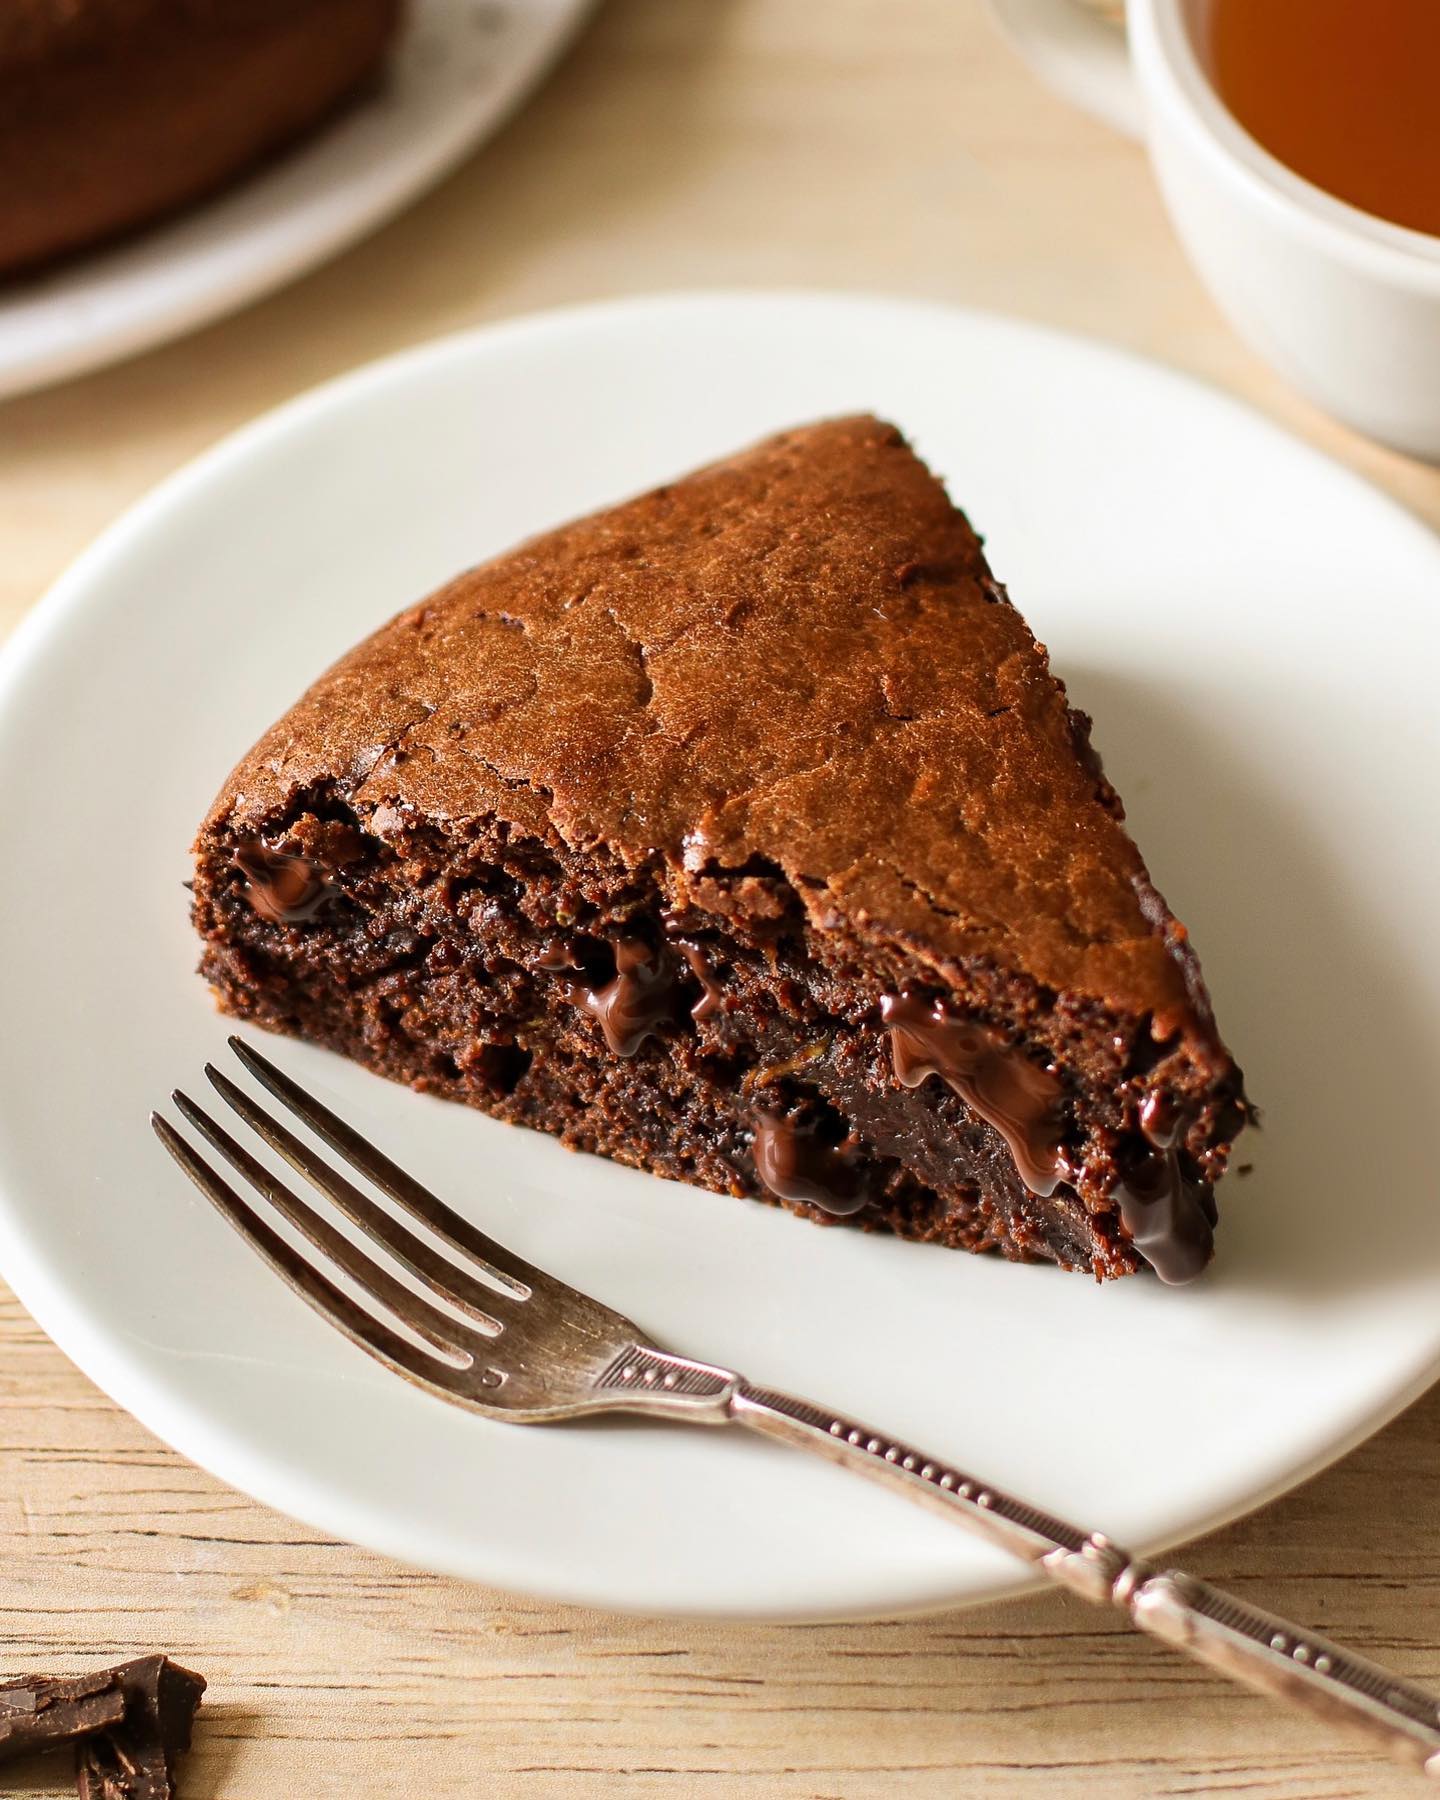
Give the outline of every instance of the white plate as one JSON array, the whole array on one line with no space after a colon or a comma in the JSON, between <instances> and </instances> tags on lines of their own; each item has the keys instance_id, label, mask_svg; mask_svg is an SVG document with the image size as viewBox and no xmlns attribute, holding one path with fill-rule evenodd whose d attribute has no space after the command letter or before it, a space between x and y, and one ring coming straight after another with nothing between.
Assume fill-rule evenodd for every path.
<instances>
[{"instance_id":1,"label":"white plate","mask_svg":"<svg viewBox=\"0 0 1440 1800\"><path fill-rule=\"evenodd\" d=\"M410 15L380 88L324 129L250 178L169 222L0 289L0 399L118 361L207 323L298 277L372 230L434 183L498 127L539 78L589 8L592 0L410 0Z\"/></svg>"},{"instance_id":2,"label":"white plate","mask_svg":"<svg viewBox=\"0 0 1440 1800\"><path fill-rule=\"evenodd\" d=\"M1242 1150L1256 1173L1226 1184L1218 1262L1193 1289L1114 1284L814 1227L758 1205L667 1185L393 1086L320 1052L280 1045L281 1060L507 1244L617 1305L673 1345L838 1405L1141 1548L1188 1536L1275 1493L1369 1432L1432 1379L1440 1359L1440 1269L1432 1143L1440 1043L1434 671L1440 661L1440 547L1421 526L1367 486L1221 396L1098 346L983 316L879 301L751 295L658 299L541 317L427 347L322 389L243 432L172 480L107 534L20 630L0 670L0 775L6 854L0 881L0 1267L40 1323L89 1374L165 1439L236 1486L331 1533L505 1588L609 1607L758 1618L855 1614L973 1600L1017 1586L1016 1566L964 1534L822 1464L737 1435L634 1425L525 1431L452 1411L372 1364L284 1289L180 1177L150 1136L146 1112L221 1050L226 1030L196 977L182 882L191 832L231 761L333 655L435 582L523 536L795 421L870 406L902 422L988 535L995 564L1097 722L1097 736L1159 881L1196 932L1224 1024L1267 1120Z\"/></svg>"}]
</instances>

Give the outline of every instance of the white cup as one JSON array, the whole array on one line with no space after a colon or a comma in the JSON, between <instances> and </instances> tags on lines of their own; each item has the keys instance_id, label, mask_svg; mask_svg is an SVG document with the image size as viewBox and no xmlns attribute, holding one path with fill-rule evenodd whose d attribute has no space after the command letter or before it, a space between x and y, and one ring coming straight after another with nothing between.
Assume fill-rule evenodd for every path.
<instances>
[{"instance_id":1,"label":"white cup","mask_svg":"<svg viewBox=\"0 0 1440 1800\"><path fill-rule=\"evenodd\" d=\"M1327 411L1367 434L1417 456L1440 461L1440 239L1380 220L1329 195L1291 171L1252 139L1219 100L1205 67L1203 28L1208 0L1127 0L1128 54L1121 34L1076 0L993 0L1002 22L1039 73L1067 97L1146 142L1177 232L1201 276L1239 334L1289 381Z\"/></svg>"}]
</instances>

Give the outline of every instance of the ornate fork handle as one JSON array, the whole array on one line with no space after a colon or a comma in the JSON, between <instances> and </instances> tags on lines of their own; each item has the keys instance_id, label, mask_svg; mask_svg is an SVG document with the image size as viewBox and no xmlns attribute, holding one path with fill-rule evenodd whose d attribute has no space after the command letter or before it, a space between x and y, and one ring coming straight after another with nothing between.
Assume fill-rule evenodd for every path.
<instances>
[{"instance_id":1,"label":"ornate fork handle","mask_svg":"<svg viewBox=\"0 0 1440 1800\"><path fill-rule=\"evenodd\" d=\"M1086 1532L901 1441L810 1402L750 1383L735 1373L637 1345L606 1368L597 1385L633 1396L636 1409L746 1427L818 1454L895 1488L917 1503L948 1516L1040 1568L1054 1581L1093 1602L1115 1604L1135 1625L1252 1688L1304 1707L1329 1722L1358 1727L1377 1739L1391 1755L1440 1780L1440 1705L1435 1696L1316 1634L1241 1601L1178 1570L1154 1568L1097 1534Z\"/></svg>"}]
</instances>

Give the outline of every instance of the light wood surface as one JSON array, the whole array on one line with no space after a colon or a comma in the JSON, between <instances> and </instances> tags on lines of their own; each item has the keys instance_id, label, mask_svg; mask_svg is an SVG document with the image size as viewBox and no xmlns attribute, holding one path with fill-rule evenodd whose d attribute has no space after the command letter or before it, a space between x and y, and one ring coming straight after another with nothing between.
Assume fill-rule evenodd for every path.
<instances>
[{"instance_id":1,"label":"light wood surface","mask_svg":"<svg viewBox=\"0 0 1440 1800\"><path fill-rule=\"evenodd\" d=\"M1417 1792L1418 1781L1138 1639L1107 1618L1059 1595L928 1619L851 1626L738 1628L583 1615L419 1575L320 1537L237 1496L160 1445L79 1376L7 1297L0 1306L0 1662L16 1671L77 1668L163 1645L212 1681L184 1793L254 1800L374 1796L912 1796L1125 1796L1237 1794L1310 1800ZM906 292L1018 313L1119 341L1227 386L1440 522L1440 476L1327 425L1234 341L1191 275L1169 231L1140 150L1053 101L1014 60L976 0L609 0L544 91L503 136L404 218L313 277L236 318L141 360L0 409L0 630L11 625L90 538L161 476L253 414L353 364L452 328L552 304L666 286L782 283ZM1300 1492L1188 1550L1190 1567L1440 1685L1440 1391ZM0 1774L0 1796L52 1792L38 1766Z\"/></svg>"}]
</instances>

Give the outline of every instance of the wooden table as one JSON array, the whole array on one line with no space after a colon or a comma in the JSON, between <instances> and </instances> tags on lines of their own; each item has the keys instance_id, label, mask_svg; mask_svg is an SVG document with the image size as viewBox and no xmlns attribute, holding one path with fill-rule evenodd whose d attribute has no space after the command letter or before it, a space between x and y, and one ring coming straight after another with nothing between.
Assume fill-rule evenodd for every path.
<instances>
[{"instance_id":1,"label":"wooden table","mask_svg":"<svg viewBox=\"0 0 1440 1800\"><path fill-rule=\"evenodd\" d=\"M888 1796L1402 1795L1419 1785L1356 1748L1229 1687L1061 1595L935 1618L840 1627L726 1628L578 1614L415 1574L294 1525L230 1492L152 1439L79 1376L7 1297L0 1315L0 1661L18 1670L80 1667L152 1646L172 1647L213 1683L184 1792L246 1800L325 1800L332 1796ZM1295 399L1233 339L1179 256L1139 150L1050 99L1012 58L977 0L609 0L545 90L500 139L404 218L307 281L215 328L125 366L0 409L0 627L11 625L94 534L159 477L251 415L351 365L451 328L555 303L662 286L789 283L906 292L1018 313L1117 340L1230 387L1440 522L1440 474L1360 442ZM1193 1548L1193 1567L1440 1685L1440 1390L1365 1447L1291 1497ZM47 1791L32 1768L0 1780L0 1795Z\"/></svg>"}]
</instances>

